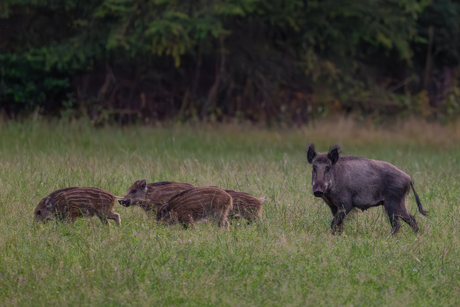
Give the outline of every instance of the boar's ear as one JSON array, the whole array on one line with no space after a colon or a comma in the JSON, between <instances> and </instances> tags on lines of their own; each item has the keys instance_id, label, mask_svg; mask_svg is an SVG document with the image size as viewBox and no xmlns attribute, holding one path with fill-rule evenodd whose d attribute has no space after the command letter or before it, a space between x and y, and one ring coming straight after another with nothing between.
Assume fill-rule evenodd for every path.
<instances>
[{"instance_id":1,"label":"boar's ear","mask_svg":"<svg viewBox=\"0 0 460 307\"><path fill-rule=\"evenodd\" d=\"M139 188L141 189L145 189L146 185L146 180L144 179L140 181L139 184Z\"/></svg>"},{"instance_id":2,"label":"boar's ear","mask_svg":"<svg viewBox=\"0 0 460 307\"><path fill-rule=\"evenodd\" d=\"M315 150L314 145L315 144L311 143L308 148L307 151L307 159L310 164L311 164L313 160L316 156L317 154Z\"/></svg>"},{"instance_id":3,"label":"boar's ear","mask_svg":"<svg viewBox=\"0 0 460 307\"><path fill-rule=\"evenodd\" d=\"M330 150L327 157L331 160L333 166L339 159L339 153L340 147L338 145L334 145Z\"/></svg>"}]
</instances>

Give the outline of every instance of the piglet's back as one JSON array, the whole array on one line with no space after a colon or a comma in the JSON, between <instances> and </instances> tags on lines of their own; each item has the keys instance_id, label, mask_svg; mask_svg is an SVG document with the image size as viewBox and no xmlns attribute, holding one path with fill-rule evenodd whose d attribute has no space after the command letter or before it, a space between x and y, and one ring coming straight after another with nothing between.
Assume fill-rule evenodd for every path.
<instances>
[{"instance_id":1,"label":"piglet's back","mask_svg":"<svg viewBox=\"0 0 460 307\"><path fill-rule=\"evenodd\" d=\"M59 191L54 196L56 203L57 207L64 207L69 205L80 208L84 207L88 207L96 209L100 209L104 211L110 212L114 207L115 201L117 198L115 195L102 189L93 187L81 187L75 188L63 189Z\"/></svg>"},{"instance_id":2,"label":"piglet's back","mask_svg":"<svg viewBox=\"0 0 460 307\"><path fill-rule=\"evenodd\" d=\"M233 206L232 197L222 189L215 187L194 187L178 194L169 200L157 213L157 217L159 220L163 220L167 223L174 223L175 219L183 224L192 224L196 221L210 217L217 218L221 227L228 227L227 216Z\"/></svg>"},{"instance_id":3,"label":"piglet's back","mask_svg":"<svg viewBox=\"0 0 460 307\"><path fill-rule=\"evenodd\" d=\"M194 187L187 190L181 192L171 198L168 202L171 208L187 208L194 209L205 210L209 208L219 208L223 206L232 208L233 204L231 196L223 190L219 188L215 187Z\"/></svg>"},{"instance_id":4,"label":"piglet's back","mask_svg":"<svg viewBox=\"0 0 460 307\"><path fill-rule=\"evenodd\" d=\"M147 197L151 202L156 209L160 207L167 202L173 197L178 194L194 187L192 184L187 183L164 181L159 182L151 183L147 185L148 190L147 193Z\"/></svg>"}]
</instances>

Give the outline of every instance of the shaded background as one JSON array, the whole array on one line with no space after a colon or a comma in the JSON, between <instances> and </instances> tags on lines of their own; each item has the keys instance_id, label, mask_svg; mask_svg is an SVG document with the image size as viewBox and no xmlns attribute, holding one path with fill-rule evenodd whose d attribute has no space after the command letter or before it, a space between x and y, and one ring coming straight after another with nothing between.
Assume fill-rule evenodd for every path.
<instances>
[{"instance_id":1,"label":"shaded background","mask_svg":"<svg viewBox=\"0 0 460 307\"><path fill-rule=\"evenodd\" d=\"M347 114L361 120L377 121L415 116L433 120L448 121L460 115L460 1L390 0L319 0L156 0L152 1L134 0L3 0L0 4L0 110L4 118L20 118L33 113L51 117L87 117L97 122L138 122L151 123L162 120L186 121L192 119L217 120L238 119L271 123L303 124L314 118L334 114Z\"/></svg>"}]
</instances>

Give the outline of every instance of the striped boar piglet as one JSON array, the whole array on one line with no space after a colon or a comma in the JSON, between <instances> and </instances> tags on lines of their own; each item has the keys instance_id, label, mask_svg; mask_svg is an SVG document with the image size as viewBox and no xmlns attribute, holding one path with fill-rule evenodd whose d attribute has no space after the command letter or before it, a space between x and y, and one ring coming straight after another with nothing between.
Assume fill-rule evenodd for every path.
<instances>
[{"instance_id":1,"label":"striped boar piglet","mask_svg":"<svg viewBox=\"0 0 460 307\"><path fill-rule=\"evenodd\" d=\"M126 207L137 205L144 209L146 213L152 212L152 214L156 215L156 211L169 200L169 199L183 191L187 190L195 186L187 183L164 181L156 182L147 184L145 179L135 181L132 186L128 189L127 193L123 198L119 200L120 204Z\"/></svg>"},{"instance_id":2,"label":"striped boar piglet","mask_svg":"<svg viewBox=\"0 0 460 307\"><path fill-rule=\"evenodd\" d=\"M108 224L108 219L114 220L119 227L121 220L120 215L114 212L115 203L118 197L102 189L93 187L70 187L55 191L40 201L34 212L34 222L45 222L54 219L74 222L77 217L97 215L104 224Z\"/></svg>"},{"instance_id":3,"label":"striped boar piglet","mask_svg":"<svg viewBox=\"0 0 460 307\"><path fill-rule=\"evenodd\" d=\"M253 196L249 193L226 189L225 191L232 197L233 201L233 208L229 213L228 217L232 219L241 216L248 220L250 223L260 218L262 213L263 207L262 201L266 198L265 197L259 198Z\"/></svg>"},{"instance_id":4,"label":"striped boar piglet","mask_svg":"<svg viewBox=\"0 0 460 307\"><path fill-rule=\"evenodd\" d=\"M232 197L222 189L215 187L194 187L180 193L173 197L157 211L157 219L164 222L164 224L169 225L178 222L187 227L191 225L195 222L203 219L214 218L218 220L219 227L228 227L227 216L233 206Z\"/></svg>"}]
</instances>

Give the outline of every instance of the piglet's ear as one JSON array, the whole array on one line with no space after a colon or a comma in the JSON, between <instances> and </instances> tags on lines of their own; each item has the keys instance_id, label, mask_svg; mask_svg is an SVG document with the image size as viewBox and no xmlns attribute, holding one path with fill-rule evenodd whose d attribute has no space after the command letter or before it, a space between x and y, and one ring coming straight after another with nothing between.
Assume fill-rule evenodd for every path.
<instances>
[{"instance_id":1,"label":"piglet's ear","mask_svg":"<svg viewBox=\"0 0 460 307\"><path fill-rule=\"evenodd\" d=\"M141 189L145 189L146 185L146 180L144 179L140 181L139 184L139 188Z\"/></svg>"},{"instance_id":2,"label":"piglet's ear","mask_svg":"<svg viewBox=\"0 0 460 307\"><path fill-rule=\"evenodd\" d=\"M333 166L339 159L339 155L340 147L338 145L334 145L330 150L327 157L331 160Z\"/></svg>"},{"instance_id":3,"label":"piglet's ear","mask_svg":"<svg viewBox=\"0 0 460 307\"><path fill-rule=\"evenodd\" d=\"M307 151L307 159L310 164L311 164L313 160L316 156L317 154L315 150L314 145L315 144L311 143L308 148Z\"/></svg>"},{"instance_id":4,"label":"piglet's ear","mask_svg":"<svg viewBox=\"0 0 460 307\"><path fill-rule=\"evenodd\" d=\"M163 217L165 217L171 210L171 208L168 203L167 203L163 205L160 210L162 218Z\"/></svg>"}]
</instances>

